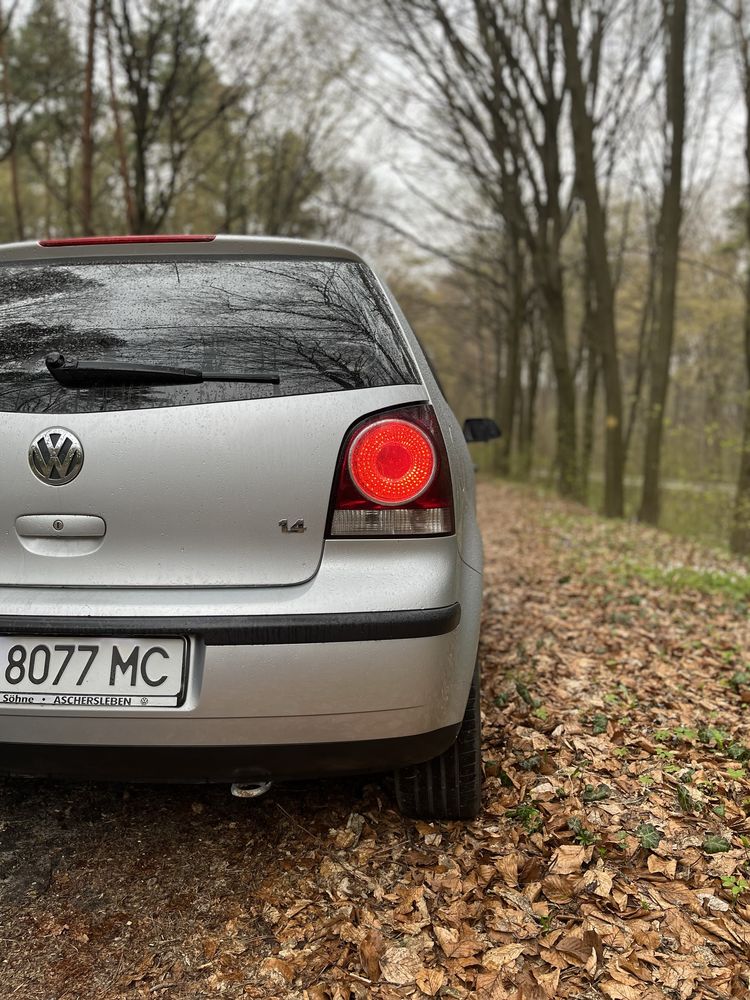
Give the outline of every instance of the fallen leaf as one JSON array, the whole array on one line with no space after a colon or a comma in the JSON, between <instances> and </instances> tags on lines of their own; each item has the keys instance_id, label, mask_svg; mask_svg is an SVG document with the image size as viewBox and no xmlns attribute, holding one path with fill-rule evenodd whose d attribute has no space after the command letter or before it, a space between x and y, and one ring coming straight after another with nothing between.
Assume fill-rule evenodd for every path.
<instances>
[{"instance_id":1,"label":"fallen leaf","mask_svg":"<svg viewBox=\"0 0 750 1000\"><path fill-rule=\"evenodd\" d=\"M416 977L423 967L420 957L414 950L395 944L386 950L380 960L380 968L383 979L393 985L410 985L415 983Z\"/></svg>"},{"instance_id":2,"label":"fallen leaf","mask_svg":"<svg viewBox=\"0 0 750 1000\"><path fill-rule=\"evenodd\" d=\"M277 957L266 957L261 963L261 973L271 980L279 981L280 980L287 984L291 983L294 978L294 968L290 963Z\"/></svg>"},{"instance_id":3,"label":"fallen leaf","mask_svg":"<svg viewBox=\"0 0 750 1000\"><path fill-rule=\"evenodd\" d=\"M491 949L482 955L482 964L484 968L493 971L497 971L513 962L523 953L525 945L521 943L517 944L510 944L497 948Z\"/></svg>"},{"instance_id":4,"label":"fallen leaf","mask_svg":"<svg viewBox=\"0 0 750 1000\"><path fill-rule=\"evenodd\" d=\"M662 858L655 854L651 853L648 858L647 863L648 870L654 874L664 874L667 878L672 879L676 876L677 860L673 858L668 859Z\"/></svg>"},{"instance_id":5,"label":"fallen leaf","mask_svg":"<svg viewBox=\"0 0 750 1000\"><path fill-rule=\"evenodd\" d=\"M423 968L416 976L416 984L421 991L428 996L437 996L445 981L445 972L439 968Z\"/></svg>"},{"instance_id":6,"label":"fallen leaf","mask_svg":"<svg viewBox=\"0 0 750 1000\"><path fill-rule=\"evenodd\" d=\"M554 851L550 868L552 874L565 875L580 871L583 866L591 857L591 848L577 845L562 845Z\"/></svg>"},{"instance_id":7,"label":"fallen leaf","mask_svg":"<svg viewBox=\"0 0 750 1000\"><path fill-rule=\"evenodd\" d=\"M370 981L377 982L380 977L380 960L385 951L385 941L378 930L370 930L360 943L358 948L360 960L364 974Z\"/></svg>"}]
</instances>

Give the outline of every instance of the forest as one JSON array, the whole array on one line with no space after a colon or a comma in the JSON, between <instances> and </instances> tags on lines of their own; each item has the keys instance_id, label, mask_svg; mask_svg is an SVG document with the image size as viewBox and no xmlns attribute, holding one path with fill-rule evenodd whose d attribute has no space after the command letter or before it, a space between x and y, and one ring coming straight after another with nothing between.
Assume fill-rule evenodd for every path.
<instances>
[{"instance_id":1,"label":"forest","mask_svg":"<svg viewBox=\"0 0 750 1000\"><path fill-rule=\"evenodd\" d=\"M596 507L611 518L628 517L750 555L750 3L746 0L200 0L5 0L0 6L0 237L5 241L105 233L226 232L321 238L351 244L376 264L391 284L427 350L458 416L493 415L504 436L474 457L483 472L524 481Z\"/></svg>"}]
</instances>

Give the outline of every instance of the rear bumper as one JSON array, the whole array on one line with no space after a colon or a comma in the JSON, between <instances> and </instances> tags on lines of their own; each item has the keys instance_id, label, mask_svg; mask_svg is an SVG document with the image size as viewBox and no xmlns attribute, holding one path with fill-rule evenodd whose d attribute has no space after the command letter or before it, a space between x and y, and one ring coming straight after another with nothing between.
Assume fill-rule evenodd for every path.
<instances>
[{"instance_id":1,"label":"rear bumper","mask_svg":"<svg viewBox=\"0 0 750 1000\"><path fill-rule=\"evenodd\" d=\"M149 637L187 635L201 641L204 646L279 645L412 639L448 634L458 626L461 618L461 604L455 603L445 607L422 609L332 614L318 614L190 617L176 616L143 618L125 617L92 617L0 616L0 635L64 635L114 637L142 636Z\"/></svg>"},{"instance_id":2,"label":"rear bumper","mask_svg":"<svg viewBox=\"0 0 750 1000\"><path fill-rule=\"evenodd\" d=\"M141 703L126 707L44 706L0 702L0 770L13 769L31 755L13 747L47 747L53 758L58 749L84 771L85 756L103 753L101 777L116 777L111 754L139 762L127 771L130 777L158 778L145 764L164 755L168 779L173 752L182 762L175 777L242 780L272 769L291 776L382 769L406 762L423 739L429 743L426 759L433 755L430 733L454 730L463 717L477 650L482 576L461 561L454 537L437 539L329 542L318 574L308 584L286 588L110 591L93 588L0 588L0 633L48 636L188 636L190 667L180 708L141 707ZM224 757L219 772L199 765L205 752L210 763ZM286 750L295 767L281 764L277 747ZM26 769L50 774L49 767L32 768Z\"/></svg>"},{"instance_id":3,"label":"rear bumper","mask_svg":"<svg viewBox=\"0 0 750 1000\"><path fill-rule=\"evenodd\" d=\"M9 704L0 699L0 772L46 774L130 780L246 780L263 777L283 778L382 770L434 757L450 744L463 715L476 649L476 620L463 618L459 602L439 608L292 616L104 618L86 617L0 616L0 633L48 636L187 636L190 653L185 702L177 708L142 708L139 702L116 710L98 707Z\"/></svg>"},{"instance_id":4,"label":"rear bumper","mask_svg":"<svg viewBox=\"0 0 750 1000\"><path fill-rule=\"evenodd\" d=\"M287 780L382 772L431 759L446 750L456 739L460 727L456 724L432 732L399 738L293 745L194 747L174 747L69 746L37 744L0 744L0 773L8 775L46 777L82 780L144 782L229 782Z\"/></svg>"}]
</instances>

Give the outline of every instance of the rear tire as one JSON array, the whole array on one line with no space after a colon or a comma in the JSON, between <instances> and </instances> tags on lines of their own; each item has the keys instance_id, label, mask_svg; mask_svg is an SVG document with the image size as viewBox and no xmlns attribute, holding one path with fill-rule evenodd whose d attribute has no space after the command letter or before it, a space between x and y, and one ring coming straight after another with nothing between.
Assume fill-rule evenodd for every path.
<instances>
[{"instance_id":1,"label":"rear tire","mask_svg":"<svg viewBox=\"0 0 750 1000\"><path fill-rule=\"evenodd\" d=\"M423 763L399 769L395 773L395 791L398 808L404 815L428 820L449 819L473 819L481 809L482 778L481 751L480 672L476 663L465 714L455 743L439 756Z\"/></svg>"}]
</instances>

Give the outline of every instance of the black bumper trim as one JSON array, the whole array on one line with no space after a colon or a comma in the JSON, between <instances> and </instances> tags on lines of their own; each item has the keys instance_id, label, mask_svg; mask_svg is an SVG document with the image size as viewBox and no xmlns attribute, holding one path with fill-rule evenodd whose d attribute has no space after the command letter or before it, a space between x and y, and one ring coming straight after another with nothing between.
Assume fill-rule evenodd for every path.
<instances>
[{"instance_id":1,"label":"black bumper trim","mask_svg":"<svg viewBox=\"0 0 750 1000\"><path fill-rule=\"evenodd\" d=\"M250 781L257 780L289 780L379 772L428 760L439 755L455 742L460 724L430 732L406 737L361 741L298 745L195 747L160 746L141 747L84 746L0 743L0 774L8 775L106 781L189 783Z\"/></svg>"},{"instance_id":2,"label":"black bumper trim","mask_svg":"<svg viewBox=\"0 0 750 1000\"><path fill-rule=\"evenodd\" d=\"M195 635L201 637L206 645L268 645L408 639L441 635L452 631L458 626L461 616L461 604L455 603L446 607L426 609L332 614L270 615L265 616L113 617L0 616L0 635L64 635L109 637Z\"/></svg>"}]
</instances>

